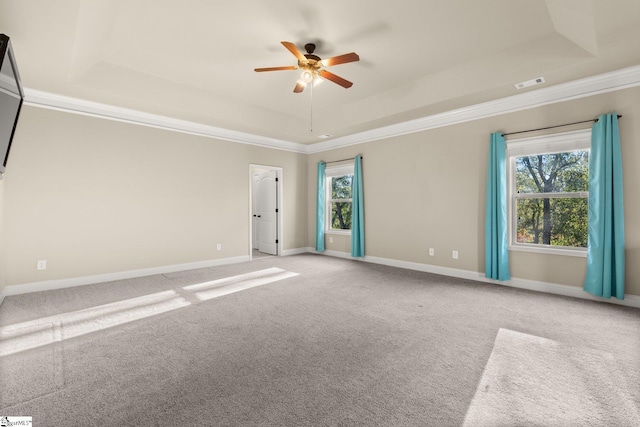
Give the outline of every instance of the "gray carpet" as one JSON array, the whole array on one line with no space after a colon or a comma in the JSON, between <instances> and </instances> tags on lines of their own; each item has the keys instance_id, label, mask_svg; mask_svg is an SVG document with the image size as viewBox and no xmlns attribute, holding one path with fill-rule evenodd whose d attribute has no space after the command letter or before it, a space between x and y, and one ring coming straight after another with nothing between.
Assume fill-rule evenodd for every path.
<instances>
[{"instance_id":1,"label":"gray carpet","mask_svg":"<svg viewBox=\"0 0 640 427\"><path fill-rule=\"evenodd\" d=\"M289 257L267 257L253 262L10 297L0 306L0 415L32 416L36 426L166 425L207 426L229 425L359 425L366 426L445 425L636 425L640 393L640 309L567 298L359 262L308 254Z\"/></svg>"},{"instance_id":2,"label":"gray carpet","mask_svg":"<svg viewBox=\"0 0 640 427\"><path fill-rule=\"evenodd\" d=\"M464 426L546 426L551 425L566 426L570 425L587 426L640 426L640 417L637 404L630 390L631 385L619 369L616 359L612 354L579 346L565 345L555 341L508 330L500 329L492 353L465 419Z\"/></svg>"},{"instance_id":3,"label":"gray carpet","mask_svg":"<svg viewBox=\"0 0 640 427\"><path fill-rule=\"evenodd\" d=\"M261 258L270 257L274 256L260 251L256 249L253 249L252 252L252 259L256 260L257 259Z\"/></svg>"}]
</instances>

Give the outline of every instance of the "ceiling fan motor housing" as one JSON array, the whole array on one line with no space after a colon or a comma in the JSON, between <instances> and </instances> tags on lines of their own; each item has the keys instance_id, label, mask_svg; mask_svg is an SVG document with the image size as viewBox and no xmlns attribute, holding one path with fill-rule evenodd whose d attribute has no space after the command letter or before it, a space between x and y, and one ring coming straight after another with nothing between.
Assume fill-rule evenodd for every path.
<instances>
[{"instance_id":1,"label":"ceiling fan motor housing","mask_svg":"<svg viewBox=\"0 0 640 427\"><path fill-rule=\"evenodd\" d=\"M321 58L313 53L316 47L314 43L309 43L305 45L305 49L308 53L303 56L308 60L306 64L300 60L297 65L302 68L313 69L318 69L320 65Z\"/></svg>"}]
</instances>

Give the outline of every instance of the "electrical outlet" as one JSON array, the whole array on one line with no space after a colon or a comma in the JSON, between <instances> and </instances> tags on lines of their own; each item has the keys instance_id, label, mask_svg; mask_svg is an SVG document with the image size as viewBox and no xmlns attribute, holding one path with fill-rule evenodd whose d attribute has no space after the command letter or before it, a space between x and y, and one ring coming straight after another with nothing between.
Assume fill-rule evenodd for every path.
<instances>
[{"instance_id":1,"label":"electrical outlet","mask_svg":"<svg viewBox=\"0 0 640 427\"><path fill-rule=\"evenodd\" d=\"M435 251L434 248L429 248L429 256L433 256L435 255Z\"/></svg>"},{"instance_id":2,"label":"electrical outlet","mask_svg":"<svg viewBox=\"0 0 640 427\"><path fill-rule=\"evenodd\" d=\"M453 250L452 253L452 258L454 259L458 259L458 252L457 250Z\"/></svg>"},{"instance_id":3,"label":"electrical outlet","mask_svg":"<svg viewBox=\"0 0 640 427\"><path fill-rule=\"evenodd\" d=\"M47 261L45 260L38 260L37 263L37 270L46 270L46 265Z\"/></svg>"},{"instance_id":4,"label":"electrical outlet","mask_svg":"<svg viewBox=\"0 0 640 427\"><path fill-rule=\"evenodd\" d=\"M217 251L221 251L222 249L222 245L223 244L219 243L217 245Z\"/></svg>"},{"instance_id":5,"label":"electrical outlet","mask_svg":"<svg viewBox=\"0 0 640 427\"><path fill-rule=\"evenodd\" d=\"M329 237L329 243L333 243L333 237Z\"/></svg>"}]
</instances>

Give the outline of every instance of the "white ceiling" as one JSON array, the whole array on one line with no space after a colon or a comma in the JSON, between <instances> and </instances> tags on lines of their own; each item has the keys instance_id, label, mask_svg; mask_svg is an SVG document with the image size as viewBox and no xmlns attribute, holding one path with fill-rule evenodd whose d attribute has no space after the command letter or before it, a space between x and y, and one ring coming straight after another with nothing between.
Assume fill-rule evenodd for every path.
<instances>
[{"instance_id":1,"label":"white ceiling","mask_svg":"<svg viewBox=\"0 0 640 427\"><path fill-rule=\"evenodd\" d=\"M343 0L308 1L304 0L236 0L229 2L202 0L0 0L0 32L10 35L24 86L28 88L247 133L305 144L316 143L322 133L340 137L614 70L640 64L640 0L403 0L391 1ZM319 44L315 53L324 58L354 51L360 55L361 61L331 67L331 71L355 83L348 90L328 81L299 95L293 93L298 71L254 72L255 67L296 65L296 58L280 44L280 40L295 42L301 50L307 41ZM542 76L547 80L545 84L517 92L513 84Z\"/></svg>"}]
</instances>

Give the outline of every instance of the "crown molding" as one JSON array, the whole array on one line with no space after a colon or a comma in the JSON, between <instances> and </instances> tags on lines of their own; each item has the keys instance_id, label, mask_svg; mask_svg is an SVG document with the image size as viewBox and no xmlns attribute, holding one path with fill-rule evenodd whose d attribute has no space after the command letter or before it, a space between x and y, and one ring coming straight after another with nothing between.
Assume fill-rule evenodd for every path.
<instances>
[{"instance_id":1,"label":"crown molding","mask_svg":"<svg viewBox=\"0 0 640 427\"><path fill-rule=\"evenodd\" d=\"M424 117L359 133L320 142L309 146L308 153L316 153L373 141L471 121L561 102L577 99L633 87L640 85L640 65L611 72L556 85L534 90L520 94Z\"/></svg>"},{"instance_id":2,"label":"crown molding","mask_svg":"<svg viewBox=\"0 0 640 427\"><path fill-rule=\"evenodd\" d=\"M256 135L173 118L114 106L55 94L28 88L25 88L25 104L33 106L100 118L190 134L246 144L294 152L303 154L307 153L307 146L303 144Z\"/></svg>"},{"instance_id":3,"label":"crown molding","mask_svg":"<svg viewBox=\"0 0 640 427\"><path fill-rule=\"evenodd\" d=\"M50 93L25 87L25 103L28 105L141 125L235 142L304 154L312 154L364 143L437 128L572 100L634 87L640 85L640 65L531 91L503 98L366 131L308 145L241 132L202 124L79 99Z\"/></svg>"}]
</instances>

